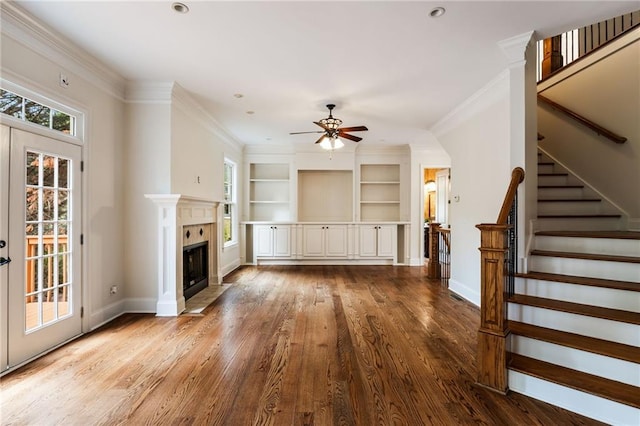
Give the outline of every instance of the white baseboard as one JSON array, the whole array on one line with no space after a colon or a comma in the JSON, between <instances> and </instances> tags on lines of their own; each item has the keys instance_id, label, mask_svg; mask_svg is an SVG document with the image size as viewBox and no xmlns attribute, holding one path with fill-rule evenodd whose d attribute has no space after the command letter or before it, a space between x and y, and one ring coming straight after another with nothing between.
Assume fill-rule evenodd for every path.
<instances>
[{"instance_id":1,"label":"white baseboard","mask_svg":"<svg viewBox=\"0 0 640 426\"><path fill-rule=\"evenodd\" d=\"M467 286L453 279L449 279L449 290L453 292L477 306L480 306L480 294L475 290L471 289Z\"/></svg>"},{"instance_id":2,"label":"white baseboard","mask_svg":"<svg viewBox=\"0 0 640 426\"><path fill-rule=\"evenodd\" d=\"M583 392L572 389L514 371L508 371L509 388L513 391L551 404L608 424L617 425L640 425L640 409L629 406Z\"/></svg>"},{"instance_id":3,"label":"white baseboard","mask_svg":"<svg viewBox=\"0 0 640 426\"><path fill-rule=\"evenodd\" d=\"M240 259L235 259L231 264L225 265L221 268L221 273L222 277L226 276L227 275L241 266L241 262Z\"/></svg>"},{"instance_id":4,"label":"white baseboard","mask_svg":"<svg viewBox=\"0 0 640 426\"><path fill-rule=\"evenodd\" d=\"M126 298L118 301L108 305L96 311L91 313L90 318L89 331L92 331L104 325L120 316L125 313Z\"/></svg>"},{"instance_id":5,"label":"white baseboard","mask_svg":"<svg viewBox=\"0 0 640 426\"><path fill-rule=\"evenodd\" d=\"M125 300L125 313L156 313L156 306L157 300L154 298L130 298Z\"/></svg>"}]
</instances>

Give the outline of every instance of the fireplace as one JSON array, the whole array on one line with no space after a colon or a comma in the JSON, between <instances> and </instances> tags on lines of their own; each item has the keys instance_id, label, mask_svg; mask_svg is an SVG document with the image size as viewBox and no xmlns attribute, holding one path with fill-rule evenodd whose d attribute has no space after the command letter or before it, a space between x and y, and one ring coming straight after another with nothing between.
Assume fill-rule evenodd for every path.
<instances>
[{"instance_id":1,"label":"fireplace","mask_svg":"<svg viewBox=\"0 0 640 426\"><path fill-rule=\"evenodd\" d=\"M221 284L221 274L219 262L220 248L217 219L219 202L180 194L145 194L158 206L157 235L158 246L157 251L157 280L158 296L156 307L156 316L176 316L185 310L185 297L189 297L210 284Z\"/></svg>"},{"instance_id":2,"label":"fireplace","mask_svg":"<svg viewBox=\"0 0 640 426\"><path fill-rule=\"evenodd\" d=\"M186 300L208 286L208 240L200 243L190 245L183 248L183 295Z\"/></svg>"}]
</instances>

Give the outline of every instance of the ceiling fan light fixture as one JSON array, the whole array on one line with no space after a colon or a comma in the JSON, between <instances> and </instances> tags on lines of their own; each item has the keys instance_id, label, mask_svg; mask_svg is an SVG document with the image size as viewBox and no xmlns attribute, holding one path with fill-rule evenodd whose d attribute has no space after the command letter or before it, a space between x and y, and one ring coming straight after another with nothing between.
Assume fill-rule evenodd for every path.
<instances>
[{"instance_id":1,"label":"ceiling fan light fixture","mask_svg":"<svg viewBox=\"0 0 640 426\"><path fill-rule=\"evenodd\" d=\"M320 120L320 123L327 128L332 130L336 130L342 124L342 120L335 118L330 115L330 117L326 118Z\"/></svg>"},{"instance_id":2,"label":"ceiling fan light fixture","mask_svg":"<svg viewBox=\"0 0 640 426\"><path fill-rule=\"evenodd\" d=\"M320 147L326 150L332 150L339 149L343 147L344 147L344 143L338 138L337 137L333 138L334 137L325 136L320 144Z\"/></svg>"}]
</instances>

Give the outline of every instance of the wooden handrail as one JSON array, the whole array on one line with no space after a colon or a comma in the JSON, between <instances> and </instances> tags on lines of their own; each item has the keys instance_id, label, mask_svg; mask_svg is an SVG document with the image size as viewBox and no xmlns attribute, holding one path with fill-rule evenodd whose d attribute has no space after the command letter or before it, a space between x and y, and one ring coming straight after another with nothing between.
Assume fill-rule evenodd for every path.
<instances>
[{"instance_id":1,"label":"wooden handrail","mask_svg":"<svg viewBox=\"0 0 640 426\"><path fill-rule=\"evenodd\" d=\"M514 201L518 186L524 179L525 173L523 169L519 167L517 167L512 170L511 180L496 223L497 224L503 225L507 223L509 212Z\"/></svg>"},{"instance_id":2,"label":"wooden handrail","mask_svg":"<svg viewBox=\"0 0 640 426\"><path fill-rule=\"evenodd\" d=\"M538 100L543 102L555 109L562 112L595 132L599 135L601 135L611 140L616 143L621 144L627 141L627 138L619 135L593 122L573 111L551 100L540 94L537 94Z\"/></svg>"}]
</instances>

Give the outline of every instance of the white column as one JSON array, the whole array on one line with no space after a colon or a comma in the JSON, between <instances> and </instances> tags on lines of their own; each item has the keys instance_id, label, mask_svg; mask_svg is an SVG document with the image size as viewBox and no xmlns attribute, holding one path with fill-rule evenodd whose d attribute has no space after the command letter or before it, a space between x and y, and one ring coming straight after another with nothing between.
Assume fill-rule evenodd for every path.
<instances>
[{"instance_id":1,"label":"white column","mask_svg":"<svg viewBox=\"0 0 640 426\"><path fill-rule=\"evenodd\" d=\"M158 207L158 259L158 296L156 312L156 316L178 316L185 308L185 300L182 293L181 276L178 280L178 273L182 271L182 257L178 255L179 247L181 253L181 228L178 224L177 208L180 196L176 194L158 195L146 195L146 197L152 199Z\"/></svg>"}]
</instances>

